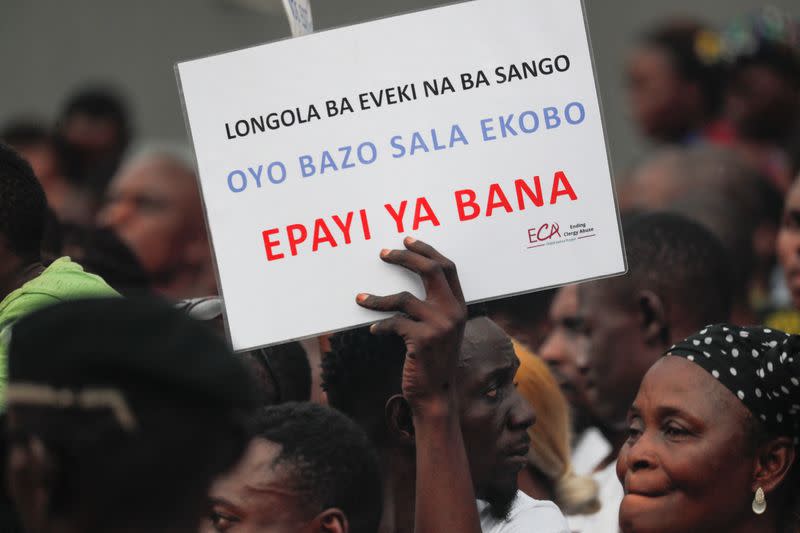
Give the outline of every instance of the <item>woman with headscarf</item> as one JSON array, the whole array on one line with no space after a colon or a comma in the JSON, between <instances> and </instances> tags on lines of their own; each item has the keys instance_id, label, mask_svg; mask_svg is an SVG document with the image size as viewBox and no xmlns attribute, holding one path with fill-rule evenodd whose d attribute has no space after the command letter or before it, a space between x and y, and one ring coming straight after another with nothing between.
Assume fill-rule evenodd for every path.
<instances>
[{"instance_id":1,"label":"woman with headscarf","mask_svg":"<svg viewBox=\"0 0 800 533\"><path fill-rule=\"evenodd\" d=\"M797 462L800 412L800 337L760 327L743 328L729 325L708 326L674 346L647 372L629 414L630 435L620 454L616 472L624 485L625 495L620 508L620 525L624 533L644 532L657 533L721 532L732 533L795 533L800 531L798 500L800 484Z\"/></svg>"},{"instance_id":2,"label":"woman with headscarf","mask_svg":"<svg viewBox=\"0 0 800 533\"><path fill-rule=\"evenodd\" d=\"M571 427L568 403L546 364L515 342L515 348L520 364L515 377L518 392L530 403L536 414L536 422L528 431L531 441L527 467L520 472L518 481L520 490L535 498L554 501L565 515L591 514L600 508L597 484L590 477L577 475L573 470L570 458Z\"/></svg>"}]
</instances>

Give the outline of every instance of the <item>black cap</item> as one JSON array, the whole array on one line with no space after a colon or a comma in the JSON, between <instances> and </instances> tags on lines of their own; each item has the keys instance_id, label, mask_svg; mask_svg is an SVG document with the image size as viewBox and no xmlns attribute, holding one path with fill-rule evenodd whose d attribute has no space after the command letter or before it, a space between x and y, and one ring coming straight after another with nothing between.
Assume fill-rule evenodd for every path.
<instances>
[{"instance_id":1,"label":"black cap","mask_svg":"<svg viewBox=\"0 0 800 533\"><path fill-rule=\"evenodd\" d=\"M139 405L155 406L164 403L189 407L211 407L225 409L251 409L256 405L252 382L244 367L232 356L229 348L215 332L165 303L147 299L130 300L116 298L77 301L55 305L26 317L13 326L9 348L9 377L8 402L11 407L16 403L61 406L82 406L76 399L87 391L118 392L134 413Z\"/></svg>"}]
</instances>

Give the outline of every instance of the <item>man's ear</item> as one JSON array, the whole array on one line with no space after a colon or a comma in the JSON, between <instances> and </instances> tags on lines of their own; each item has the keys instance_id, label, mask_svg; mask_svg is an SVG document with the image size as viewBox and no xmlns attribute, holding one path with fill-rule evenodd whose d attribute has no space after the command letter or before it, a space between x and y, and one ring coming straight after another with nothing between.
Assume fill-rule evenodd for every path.
<instances>
[{"instance_id":1,"label":"man's ear","mask_svg":"<svg viewBox=\"0 0 800 533\"><path fill-rule=\"evenodd\" d=\"M648 290L642 290L637 295L637 304L640 317L640 325L644 334L645 342L649 345L658 345L669 344L669 330L664 303L660 297L653 292Z\"/></svg>"},{"instance_id":2,"label":"man's ear","mask_svg":"<svg viewBox=\"0 0 800 533\"><path fill-rule=\"evenodd\" d=\"M393 440L413 445L414 441L414 429L411 409L407 401L403 396L398 394L391 397L387 400L385 407L385 415L389 436Z\"/></svg>"},{"instance_id":3,"label":"man's ear","mask_svg":"<svg viewBox=\"0 0 800 533\"><path fill-rule=\"evenodd\" d=\"M767 495L774 491L787 477L795 460L795 450L791 437L779 437L770 440L758 448L756 458L752 491L755 492L760 486Z\"/></svg>"},{"instance_id":4,"label":"man's ear","mask_svg":"<svg viewBox=\"0 0 800 533\"><path fill-rule=\"evenodd\" d=\"M309 530L315 533L348 533L349 529L349 525L344 512L337 508L331 508L325 510L316 517L312 523L312 528Z\"/></svg>"},{"instance_id":5,"label":"man's ear","mask_svg":"<svg viewBox=\"0 0 800 533\"><path fill-rule=\"evenodd\" d=\"M25 531L29 533L40 533L50 530L48 525L52 518L49 516L51 495L56 475L56 465L54 459L41 440L37 437L32 437L25 442L13 444L10 448L8 458L8 486Z\"/></svg>"}]
</instances>

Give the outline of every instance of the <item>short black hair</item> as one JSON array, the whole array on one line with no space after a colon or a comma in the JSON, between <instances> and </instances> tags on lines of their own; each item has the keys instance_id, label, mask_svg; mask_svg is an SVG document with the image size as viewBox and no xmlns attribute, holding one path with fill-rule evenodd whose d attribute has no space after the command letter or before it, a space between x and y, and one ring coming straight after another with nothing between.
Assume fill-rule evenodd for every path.
<instances>
[{"instance_id":1,"label":"short black hair","mask_svg":"<svg viewBox=\"0 0 800 533\"><path fill-rule=\"evenodd\" d=\"M322 387L326 391L329 404L357 421L367 432L375 444L380 447L384 444L388 436L384 413L385 402L393 395L402 393L402 369L405 361L406 347L402 338L395 335L373 335L367 326L335 334L330 338L331 350L324 355L322 362Z\"/></svg>"},{"instance_id":2,"label":"short black hair","mask_svg":"<svg viewBox=\"0 0 800 533\"><path fill-rule=\"evenodd\" d=\"M673 310L679 310L687 323L700 330L704 325L728 320L731 309L732 290L728 254L718 239L709 231L699 224L683 216L671 213L656 212L650 213L645 212L623 218L623 230L629 269L628 276L610 279L628 296L632 290L651 290L667 301Z\"/></svg>"},{"instance_id":3,"label":"short black hair","mask_svg":"<svg viewBox=\"0 0 800 533\"><path fill-rule=\"evenodd\" d=\"M347 518L352 533L374 533L378 528L382 512L382 485L377 453L362 429L350 419L333 409L307 402L299 403L290 402L262 409L255 417L253 427L254 436L281 445L281 451L274 464L285 465L290 469L294 490L299 491L317 513L334 507L342 510Z\"/></svg>"},{"instance_id":4,"label":"short black hair","mask_svg":"<svg viewBox=\"0 0 800 533\"><path fill-rule=\"evenodd\" d=\"M125 148L130 138L130 123L129 114L123 99L114 88L98 85L85 87L72 94L65 103L61 115L62 122L75 115L82 114L95 118L110 120L117 125L119 136L120 148Z\"/></svg>"},{"instance_id":5,"label":"short black hair","mask_svg":"<svg viewBox=\"0 0 800 533\"><path fill-rule=\"evenodd\" d=\"M716 38L710 27L701 22L693 20L674 19L661 24L653 28L641 35L640 40L644 45L661 50L668 55L674 67L676 73L684 80L697 84L700 88L707 112L712 116L718 114L722 107L725 76L723 65L717 58L704 58L699 52L702 48L700 41L703 37Z\"/></svg>"},{"instance_id":6,"label":"short black hair","mask_svg":"<svg viewBox=\"0 0 800 533\"><path fill-rule=\"evenodd\" d=\"M237 354L250 368L255 379L258 394L261 404L265 406L294 401L309 401L311 396L311 370L307 354L299 342L291 342Z\"/></svg>"},{"instance_id":7,"label":"short black hair","mask_svg":"<svg viewBox=\"0 0 800 533\"><path fill-rule=\"evenodd\" d=\"M6 145L0 144L0 236L5 237L8 246L15 255L27 260L39 259L44 230L47 202L43 188L35 176L31 167L19 154Z\"/></svg>"}]
</instances>

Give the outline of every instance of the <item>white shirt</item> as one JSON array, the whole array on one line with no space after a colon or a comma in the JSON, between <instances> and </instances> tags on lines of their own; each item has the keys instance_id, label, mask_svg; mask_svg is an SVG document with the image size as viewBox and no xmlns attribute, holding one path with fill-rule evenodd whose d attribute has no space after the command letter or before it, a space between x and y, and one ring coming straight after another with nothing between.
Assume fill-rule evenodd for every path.
<instances>
[{"instance_id":1,"label":"white shirt","mask_svg":"<svg viewBox=\"0 0 800 533\"><path fill-rule=\"evenodd\" d=\"M612 447L598 429L594 427L589 427L581 433L576 440L574 448L571 455L571 461L574 472L579 475L589 475L593 473L595 469L612 451Z\"/></svg>"},{"instance_id":2,"label":"white shirt","mask_svg":"<svg viewBox=\"0 0 800 533\"><path fill-rule=\"evenodd\" d=\"M589 515L577 515L568 517L569 526L572 533L619 533L619 508L624 496L624 490L616 474L616 462L612 462L610 465L592 475L599 487L598 497L602 507L597 513Z\"/></svg>"},{"instance_id":3,"label":"white shirt","mask_svg":"<svg viewBox=\"0 0 800 533\"><path fill-rule=\"evenodd\" d=\"M478 499L478 508L482 531L484 533L569 533L567 522L558 507L552 501L540 501L532 498L518 490L517 495L509 514L507 520L499 520L490 514L488 503Z\"/></svg>"}]
</instances>

